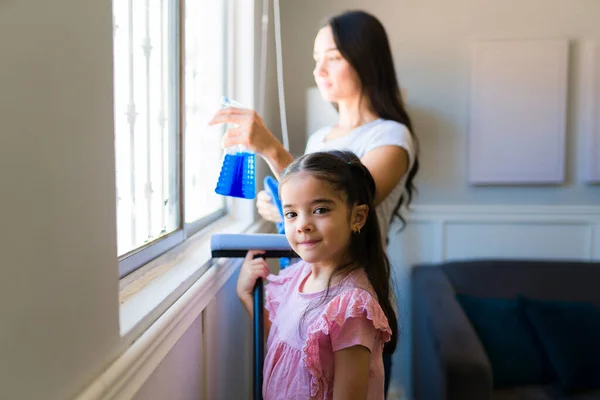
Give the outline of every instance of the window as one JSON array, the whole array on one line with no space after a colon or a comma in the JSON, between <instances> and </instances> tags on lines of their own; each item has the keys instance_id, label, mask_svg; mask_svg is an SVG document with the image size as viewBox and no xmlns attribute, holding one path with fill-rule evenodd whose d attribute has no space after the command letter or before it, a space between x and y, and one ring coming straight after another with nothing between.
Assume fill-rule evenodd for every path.
<instances>
[{"instance_id":1,"label":"window","mask_svg":"<svg viewBox=\"0 0 600 400\"><path fill-rule=\"evenodd\" d=\"M179 243L225 214L227 210L225 199L214 193L222 152L220 143L224 127L208 127L207 123L220 105L220 99L230 88L228 61L229 37L226 1L198 0L185 2L181 0L113 0L115 141L116 157L117 213L117 233L120 277L126 275Z\"/></svg>"}]
</instances>

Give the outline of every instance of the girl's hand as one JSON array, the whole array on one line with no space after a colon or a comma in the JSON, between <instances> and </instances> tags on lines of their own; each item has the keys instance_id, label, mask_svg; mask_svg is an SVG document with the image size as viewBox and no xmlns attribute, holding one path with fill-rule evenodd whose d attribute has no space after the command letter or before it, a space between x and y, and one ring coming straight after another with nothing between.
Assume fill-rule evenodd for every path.
<instances>
[{"instance_id":1,"label":"girl's hand","mask_svg":"<svg viewBox=\"0 0 600 400\"><path fill-rule=\"evenodd\" d=\"M271 203L271 197L266 191L262 190L257 195L256 205L259 215L266 220L274 223L283 222L277 206Z\"/></svg>"},{"instance_id":2,"label":"girl's hand","mask_svg":"<svg viewBox=\"0 0 600 400\"><path fill-rule=\"evenodd\" d=\"M240 144L254 151L265 155L277 145L278 141L266 127L262 119L255 110L229 107L218 111L209 123L211 125L226 123L238 125L235 127L228 129L223 138L222 143L223 147L227 147Z\"/></svg>"},{"instance_id":3,"label":"girl's hand","mask_svg":"<svg viewBox=\"0 0 600 400\"><path fill-rule=\"evenodd\" d=\"M268 265L265 259L261 258L254 258L255 255L263 254L266 252L259 250L252 250L247 253L239 274L236 291L239 298L243 300L248 298L248 296L252 297L252 291L258 278L266 279L270 272Z\"/></svg>"}]
</instances>

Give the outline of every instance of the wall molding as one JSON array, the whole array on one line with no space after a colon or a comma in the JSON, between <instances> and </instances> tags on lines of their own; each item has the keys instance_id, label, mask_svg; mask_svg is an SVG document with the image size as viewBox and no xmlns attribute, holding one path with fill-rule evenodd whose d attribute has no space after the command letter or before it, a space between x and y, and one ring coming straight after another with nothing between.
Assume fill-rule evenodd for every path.
<instances>
[{"instance_id":1,"label":"wall molding","mask_svg":"<svg viewBox=\"0 0 600 400\"><path fill-rule=\"evenodd\" d=\"M243 261L220 259L152 325L129 347L83 392L75 399L80 400L130 400L141 387L161 361L202 312Z\"/></svg>"},{"instance_id":2,"label":"wall molding","mask_svg":"<svg viewBox=\"0 0 600 400\"><path fill-rule=\"evenodd\" d=\"M518 233L527 230L532 234L526 238L533 243L539 233L539 241L547 240L549 234L559 237L565 233L565 240L559 243L564 243L565 251L564 256L589 260L600 260L600 206L584 205L559 205L555 206L547 205L415 205L407 215L410 225L425 226L432 232L430 239L433 243L433 253L430 258L437 262L445 261L454 254L461 252L449 247L457 244L452 235L479 231L483 234L495 235L503 237L502 233ZM581 252L574 248L577 244L568 233L579 235ZM548 253L549 258L556 255L560 256L559 249L553 248ZM506 243L510 243L510 238L506 238ZM483 249L480 254L485 254Z\"/></svg>"},{"instance_id":3,"label":"wall molding","mask_svg":"<svg viewBox=\"0 0 600 400\"><path fill-rule=\"evenodd\" d=\"M437 204L411 205L410 211L407 212L411 220L437 215L440 216L444 215L450 218L453 218L459 215L485 215L490 217L503 215L529 215L533 216L542 215L591 215L600 218L600 206L589 205L498 205L472 204L474 205Z\"/></svg>"}]
</instances>

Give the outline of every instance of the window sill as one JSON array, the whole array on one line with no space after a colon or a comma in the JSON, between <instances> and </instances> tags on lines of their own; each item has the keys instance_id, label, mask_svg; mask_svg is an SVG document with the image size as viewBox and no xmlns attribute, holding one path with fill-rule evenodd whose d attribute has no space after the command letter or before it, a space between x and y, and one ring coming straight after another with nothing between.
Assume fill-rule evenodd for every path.
<instances>
[{"instance_id":1,"label":"window sill","mask_svg":"<svg viewBox=\"0 0 600 400\"><path fill-rule=\"evenodd\" d=\"M253 224L247 220L241 220L228 216L216 222L206 229L199 232L181 244L121 280L119 296L120 310L120 332L122 339L122 346L126 348L134 341L201 277L216 261L211 258L210 245L210 237L217 233L252 233L267 230L265 222L258 222Z\"/></svg>"}]
</instances>

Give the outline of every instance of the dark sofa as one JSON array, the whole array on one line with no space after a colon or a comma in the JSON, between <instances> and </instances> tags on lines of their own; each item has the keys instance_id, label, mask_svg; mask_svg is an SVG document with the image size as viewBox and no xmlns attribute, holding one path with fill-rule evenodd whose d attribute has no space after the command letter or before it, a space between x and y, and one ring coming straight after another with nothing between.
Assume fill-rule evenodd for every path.
<instances>
[{"instance_id":1,"label":"dark sofa","mask_svg":"<svg viewBox=\"0 0 600 400\"><path fill-rule=\"evenodd\" d=\"M520 296L542 300L559 300L591 303L600 308L600 263L569 261L487 260L460 261L431 265L416 265L411 272L411 279L413 396L415 400L479 400L572 399L583 400L600 399L600 391L592 391L566 395L556 388L555 382L540 384L495 388L490 360L478 335L465 311L457 299L457 295L467 295L482 298L514 299Z\"/></svg>"}]
</instances>

